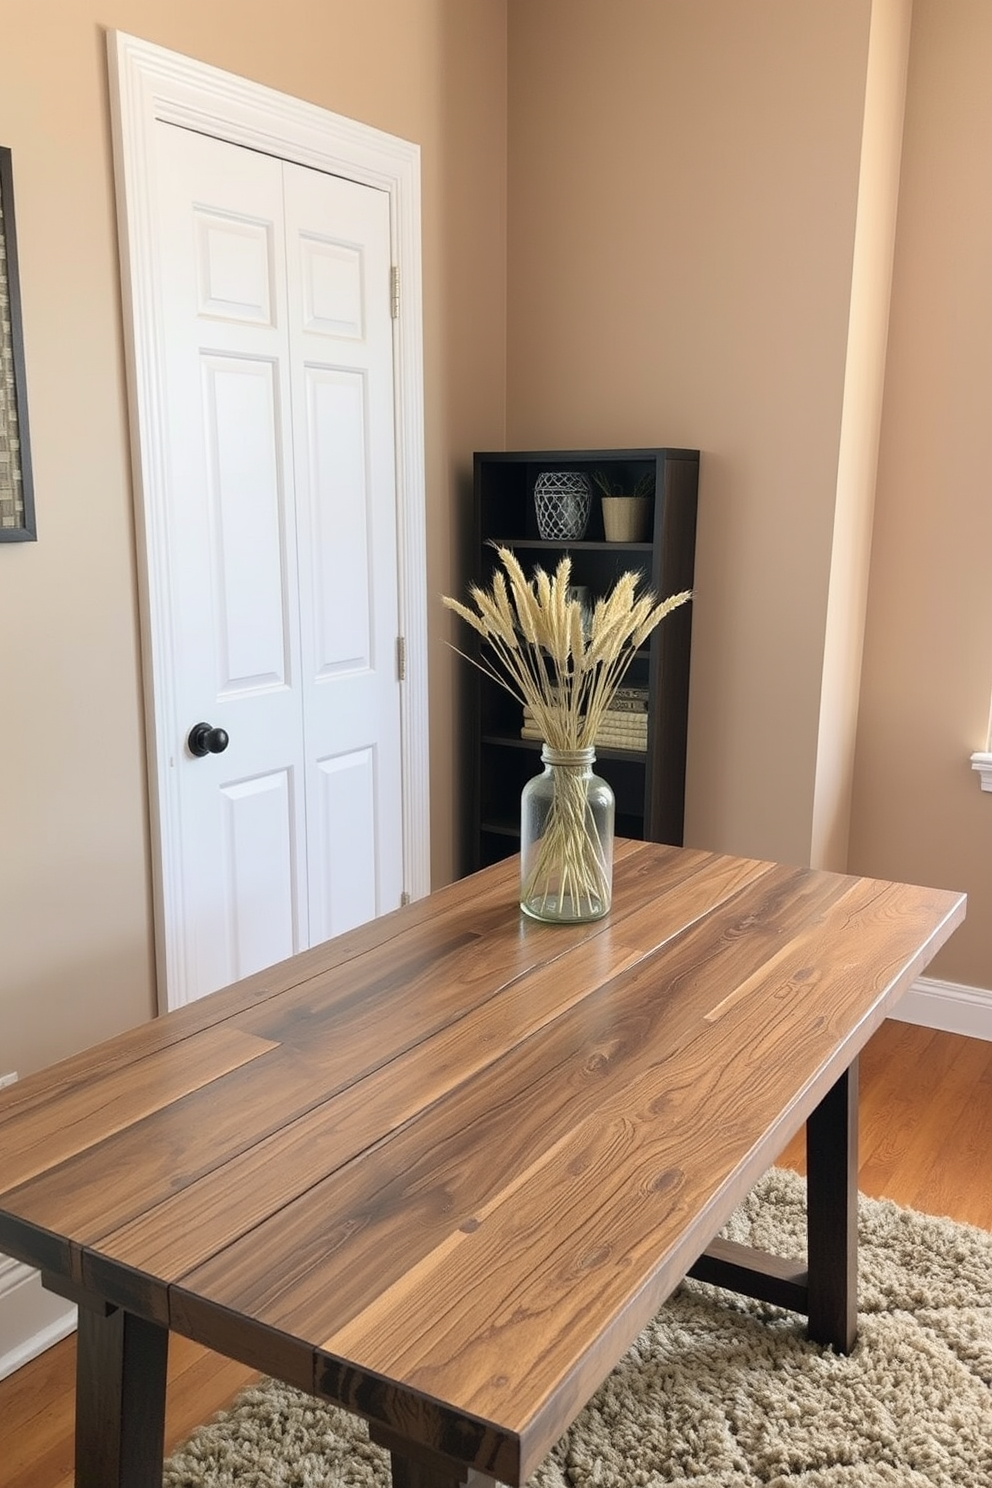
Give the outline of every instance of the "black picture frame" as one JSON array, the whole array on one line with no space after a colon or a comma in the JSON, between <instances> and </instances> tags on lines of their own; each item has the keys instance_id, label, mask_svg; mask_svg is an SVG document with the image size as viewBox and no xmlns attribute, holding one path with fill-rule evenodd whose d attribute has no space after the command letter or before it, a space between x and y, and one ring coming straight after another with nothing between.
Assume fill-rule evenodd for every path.
<instances>
[{"instance_id":1,"label":"black picture frame","mask_svg":"<svg viewBox=\"0 0 992 1488\"><path fill-rule=\"evenodd\" d=\"M0 542L32 541L37 539L27 413L24 349L15 226L11 150L0 145Z\"/></svg>"}]
</instances>

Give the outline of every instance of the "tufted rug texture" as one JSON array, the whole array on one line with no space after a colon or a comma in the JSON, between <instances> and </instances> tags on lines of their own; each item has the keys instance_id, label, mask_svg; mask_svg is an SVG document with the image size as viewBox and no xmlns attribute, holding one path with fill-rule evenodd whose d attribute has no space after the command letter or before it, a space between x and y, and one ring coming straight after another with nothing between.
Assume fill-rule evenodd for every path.
<instances>
[{"instance_id":1,"label":"tufted rug texture","mask_svg":"<svg viewBox=\"0 0 992 1488\"><path fill-rule=\"evenodd\" d=\"M528 1482L528 1488L841 1488L992 1488L992 1234L863 1196L860 1201L859 1343L849 1359L806 1342L802 1318L689 1280L678 1288ZM369 1443L362 1421L272 1380L239 1395L229 1411L196 1432L167 1462L163 1488L390 1488L388 1457ZM760 1181L723 1230L728 1237L799 1259L805 1255L805 1184L795 1173L775 1168Z\"/></svg>"}]
</instances>

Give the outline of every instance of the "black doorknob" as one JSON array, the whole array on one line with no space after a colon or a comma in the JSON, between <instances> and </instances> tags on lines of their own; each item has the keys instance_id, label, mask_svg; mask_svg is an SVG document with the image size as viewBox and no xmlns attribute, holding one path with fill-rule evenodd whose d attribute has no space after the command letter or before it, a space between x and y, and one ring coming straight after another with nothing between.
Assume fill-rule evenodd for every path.
<instances>
[{"instance_id":1,"label":"black doorknob","mask_svg":"<svg viewBox=\"0 0 992 1488\"><path fill-rule=\"evenodd\" d=\"M196 757L202 757L208 754L219 754L228 747L229 737L226 731L218 727L213 727L207 723L202 722L197 724L191 729L187 739L187 746L191 754Z\"/></svg>"}]
</instances>

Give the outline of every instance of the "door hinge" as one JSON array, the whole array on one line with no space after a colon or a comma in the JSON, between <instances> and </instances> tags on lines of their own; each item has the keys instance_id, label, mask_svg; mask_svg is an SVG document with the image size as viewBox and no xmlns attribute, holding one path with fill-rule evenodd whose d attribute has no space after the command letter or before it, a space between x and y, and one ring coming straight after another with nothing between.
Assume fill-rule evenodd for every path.
<instances>
[{"instance_id":1,"label":"door hinge","mask_svg":"<svg viewBox=\"0 0 992 1488\"><path fill-rule=\"evenodd\" d=\"M409 905L411 901L409 891L403 890L400 897L400 905L403 906Z\"/></svg>"},{"instance_id":2,"label":"door hinge","mask_svg":"<svg viewBox=\"0 0 992 1488\"><path fill-rule=\"evenodd\" d=\"M397 636L397 673L398 681L402 682L406 680L406 644L404 636Z\"/></svg>"},{"instance_id":3,"label":"door hinge","mask_svg":"<svg viewBox=\"0 0 992 1488\"><path fill-rule=\"evenodd\" d=\"M390 292L391 318L395 319L399 318L400 308L400 273L398 265L392 265L390 271Z\"/></svg>"}]
</instances>

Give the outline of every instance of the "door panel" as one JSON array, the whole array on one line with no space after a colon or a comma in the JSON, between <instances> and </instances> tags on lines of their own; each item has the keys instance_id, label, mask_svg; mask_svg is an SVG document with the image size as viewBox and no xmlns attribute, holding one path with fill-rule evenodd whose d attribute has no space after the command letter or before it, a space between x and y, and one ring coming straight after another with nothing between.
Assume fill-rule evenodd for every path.
<instances>
[{"instance_id":1,"label":"door panel","mask_svg":"<svg viewBox=\"0 0 992 1488\"><path fill-rule=\"evenodd\" d=\"M377 872L374 829L369 831L370 823L374 823L377 796L374 749L363 748L339 757L317 760L315 773L319 788L317 810L319 834L316 845L320 890L314 897L316 922L313 927L316 941L332 937L375 916L377 904ZM348 843L347 854L336 850L339 843Z\"/></svg>"},{"instance_id":2,"label":"door panel","mask_svg":"<svg viewBox=\"0 0 992 1488\"><path fill-rule=\"evenodd\" d=\"M193 215L196 238L197 306L200 315L267 325L273 324L272 303L274 257L272 220L253 221L230 214L223 216L196 208Z\"/></svg>"},{"instance_id":3,"label":"door panel","mask_svg":"<svg viewBox=\"0 0 992 1488\"><path fill-rule=\"evenodd\" d=\"M301 560L301 639L304 685L308 836L318 847L309 860L309 911L315 940L399 905L402 889L400 691L397 670L398 601L392 372L392 327L389 304L389 206L385 194L294 165L286 169L286 250L290 321L295 352L291 370L296 488Z\"/></svg>"},{"instance_id":4,"label":"door panel","mask_svg":"<svg viewBox=\"0 0 992 1488\"><path fill-rule=\"evenodd\" d=\"M370 667L373 618L370 612L371 596L368 469L365 455L367 419L366 381L363 373L307 367L304 372L306 384L308 449L306 498L308 505L314 600L313 662L315 679L326 679L337 673Z\"/></svg>"},{"instance_id":5,"label":"door panel","mask_svg":"<svg viewBox=\"0 0 992 1488\"><path fill-rule=\"evenodd\" d=\"M265 965L274 944L284 956L309 944L308 910L297 888L307 880L296 536L290 441L284 418L290 387L288 326L271 287L285 280L281 162L170 126L158 125L156 141L159 264L168 409L169 566L173 646L174 768L179 772L183 927L186 997L197 997ZM222 754L193 758L185 744L188 729L200 719L225 730L231 742ZM281 781L280 789L259 792L260 781Z\"/></svg>"},{"instance_id":6,"label":"door panel","mask_svg":"<svg viewBox=\"0 0 992 1488\"><path fill-rule=\"evenodd\" d=\"M362 247L299 232L303 327L308 333L361 340L365 336L363 323L365 264Z\"/></svg>"},{"instance_id":7,"label":"door panel","mask_svg":"<svg viewBox=\"0 0 992 1488\"><path fill-rule=\"evenodd\" d=\"M174 768L179 771L186 998L201 995L400 903L402 885L400 702L395 658L398 615L388 197L375 190L167 125L157 135L159 248L168 406L169 551L176 725ZM230 743L221 754L194 759L183 741L201 719L228 732Z\"/></svg>"},{"instance_id":8,"label":"door panel","mask_svg":"<svg viewBox=\"0 0 992 1488\"><path fill-rule=\"evenodd\" d=\"M266 776L223 786L220 793L224 804L223 837L227 952L234 979L292 955L295 947L294 818L291 771L281 770Z\"/></svg>"},{"instance_id":9,"label":"door panel","mask_svg":"<svg viewBox=\"0 0 992 1488\"><path fill-rule=\"evenodd\" d=\"M204 404L202 417L206 443L208 512L216 603L218 658L218 697L248 689L286 684L290 673L289 643L291 632L283 539L284 522L279 475L275 369L271 362L207 356L201 359Z\"/></svg>"}]
</instances>

